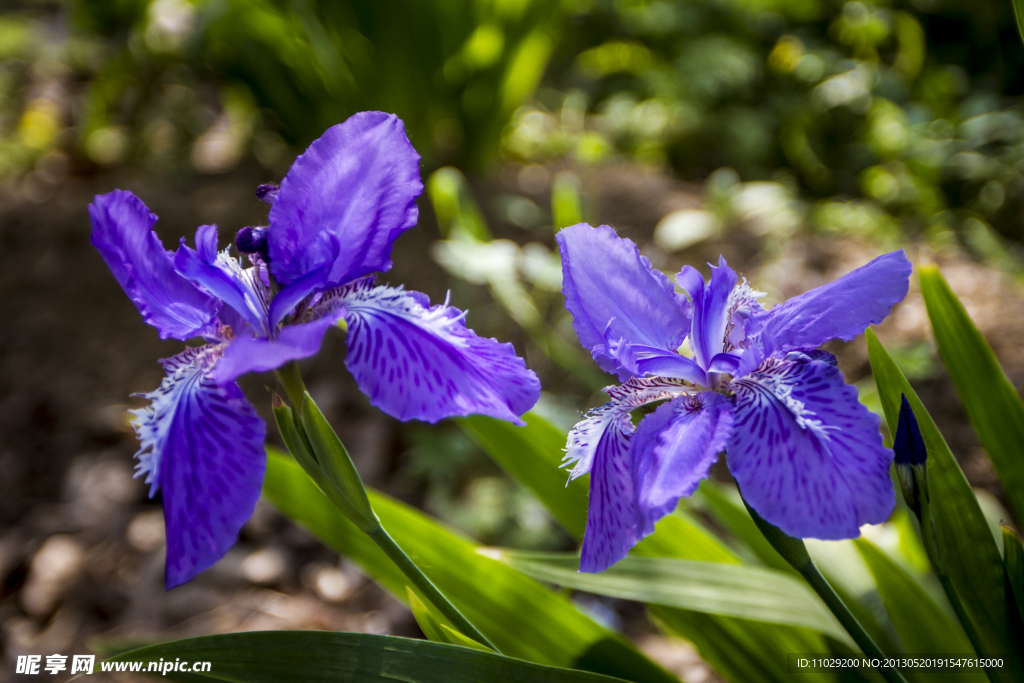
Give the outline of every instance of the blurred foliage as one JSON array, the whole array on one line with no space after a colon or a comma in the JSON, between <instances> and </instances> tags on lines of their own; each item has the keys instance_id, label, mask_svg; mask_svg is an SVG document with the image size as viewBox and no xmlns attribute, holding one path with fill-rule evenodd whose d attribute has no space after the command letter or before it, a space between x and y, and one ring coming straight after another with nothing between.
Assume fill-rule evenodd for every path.
<instances>
[{"instance_id":1,"label":"blurred foliage","mask_svg":"<svg viewBox=\"0 0 1024 683\"><path fill-rule=\"evenodd\" d=\"M979 255L1019 273L1024 254L1004 240L1022 241L1024 117L1014 97L1021 92L1024 59L1010 2L948 0L300 0L25 0L7 5L0 18L0 176L25 175L48 181L72 168L90 169L130 162L163 172L222 172L251 160L279 173L294 153L330 125L363 108L393 111L403 118L428 167L480 168L497 157L542 163L565 158L584 165L622 156L650 164L668 164L686 178L703 179L717 169L744 207L783 204L782 230L804 225L829 233L852 233L891 243L922 233L939 245L961 241ZM735 217L725 213L682 216L663 234L666 246L680 248ZM556 223L581 213L556 197Z\"/></svg>"}]
</instances>

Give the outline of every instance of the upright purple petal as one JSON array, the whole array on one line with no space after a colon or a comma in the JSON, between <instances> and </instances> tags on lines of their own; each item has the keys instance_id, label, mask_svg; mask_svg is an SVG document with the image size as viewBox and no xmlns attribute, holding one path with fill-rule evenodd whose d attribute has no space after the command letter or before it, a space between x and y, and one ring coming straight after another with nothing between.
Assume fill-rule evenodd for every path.
<instances>
[{"instance_id":1,"label":"upright purple petal","mask_svg":"<svg viewBox=\"0 0 1024 683\"><path fill-rule=\"evenodd\" d=\"M809 291L765 312L755 314L748 329L751 333L760 332L766 355L802 347L816 347L832 339L852 340L871 324L879 323L889 314L893 306L907 295L912 266L902 249L879 257L833 282Z\"/></svg>"},{"instance_id":2,"label":"upright purple petal","mask_svg":"<svg viewBox=\"0 0 1024 683\"><path fill-rule=\"evenodd\" d=\"M695 286L696 282L693 273L684 269L677 278L687 290L692 298L693 316L690 343L696 362L704 369L709 369L713 359L725 349L726 330L729 322L728 307L730 296L737 282L737 276L734 270L728 267L723 257L719 259L719 267L711 267L712 275L711 282L698 290Z\"/></svg>"},{"instance_id":3,"label":"upright purple petal","mask_svg":"<svg viewBox=\"0 0 1024 683\"><path fill-rule=\"evenodd\" d=\"M416 224L418 214L415 202L423 188L419 175L419 157L407 139L402 121L395 116L379 112L362 112L329 129L296 160L281 184L270 211L269 252L272 272L280 284L287 285L319 267L328 266L328 282L337 285L369 273L389 270L392 244L401 233ZM339 253L332 250L332 240L341 246Z\"/></svg>"},{"instance_id":4,"label":"upright purple petal","mask_svg":"<svg viewBox=\"0 0 1024 683\"><path fill-rule=\"evenodd\" d=\"M580 572L600 572L623 558L639 539L633 486L629 462L629 443L633 430L630 412L637 407L660 400L670 399L689 389L679 380L656 378L632 378L620 386L609 387L604 390L611 397L607 404L589 412L586 418L578 423L569 434L563 466L574 465L569 477L574 479L587 473L591 475L588 519L581 554Z\"/></svg>"},{"instance_id":5,"label":"upright purple petal","mask_svg":"<svg viewBox=\"0 0 1024 683\"><path fill-rule=\"evenodd\" d=\"M593 228L585 223L562 229L556 236L561 253L565 302L574 319L573 326L582 345L590 350L601 367L610 372L619 372L622 368L608 348L609 342L623 342L675 352L686 336L689 326L688 306L683 297L676 295L668 278L654 269L632 241L617 236L612 228L605 226Z\"/></svg>"},{"instance_id":6,"label":"upright purple petal","mask_svg":"<svg viewBox=\"0 0 1024 683\"><path fill-rule=\"evenodd\" d=\"M97 249L122 288L136 306L146 321L157 329L161 338L187 339L201 334L214 324L220 302L200 290L176 273L170 257L152 228L157 219L139 199L127 191L116 190L108 194L97 196L88 208L93 229L89 240Z\"/></svg>"},{"instance_id":7,"label":"upright purple petal","mask_svg":"<svg viewBox=\"0 0 1024 683\"><path fill-rule=\"evenodd\" d=\"M342 288L334 305L345 306L348 329L346 365L371 403L399 420L417 419L433 423L448 417L483 414L523 425L519 416L529 410L539 398L540 382L516 354L511 344L478 337L464 325L462 312L445 305L430 307L426 295L389 287L373 287L371 277Z\"/></svg>"},{"instance_id":8,"label":"upright purple petal","mask_svg":"<svg viewBox=\"0 0 1024 683\"><path fill-rule=\"evenodd\" d=\"M237 312L256 333L265 336L269 334L268 313L269 289L260 276L259 267L243 268L239 259L231 257L227 250L217 252L217 226L204 224L197 229L195 238L196 250L189 248L183 239L174 257L174 267L177 273L218 298Z\"/></svg>"},{"instance_id":9,"label":"upright purple petal","mask_svg":"<svg viewBox=\"0 0 1024 683\"><path fill-rule=\"evenodd\" d=\"M896 502L889 471L894 452L883 447L878 417L858 402L856 387L846 385L836 365L812 359L804 354L792 353L787 360L770 359L745 378L731 382L736 395L734 431L728 447L728 465L746 500L762 517L793 537L835 540L858 537L860 525L880 523L888 519Z\"/></svg>"},{"instance_id":10,"label":"upright purple petal","mask_svg":"<svg viewBox=\"0 0 1024 683\"><path fill-rule=\"evenodd\" d=\"M241 527L252 513L260 492L265 468L264 425L235 383L217 384L207 372L220 350L215 345L190 350L162 362L168 375L157 390L145 396L152 402L148 407L133 411L140 443L138 471L151 486L150 495L162 488L167 544L165 583L168 589L187 581L219 560L235 541Z\"/></svg>"},{"instance_id":11,"label":"upright purple petal","mask_svg":"<svg viewBox=\"0 0 1024 683\"><path fill-rule=\"evenodd\" d=\"M287 362L315 355L319 350L324 333L342 316L343 311L339 310L312 322L288 326L282 329L275 338L270 339L258 337L239 337L234 339L224 347L223 355L211 372L212 378L219 383L229 382L249 372L261 372L275 369Z\"/></svg>"},{"instance_id":12,"label":"upright purple petal","mask_svg":"<svg viewBox=\"0 0 1024 683\"><path fill-rule=\"evenodd\" d=\"M730 401L723 395L713 392L703 392L693 395L680 396L663 405L642 420L632 440L631 451L631 472L634 486L640 538L653 533L656 522L675 509L680 498L691 495L716 461L719 453L725 450L733 426L733 410Z\"/></svg>"}]
</instances>

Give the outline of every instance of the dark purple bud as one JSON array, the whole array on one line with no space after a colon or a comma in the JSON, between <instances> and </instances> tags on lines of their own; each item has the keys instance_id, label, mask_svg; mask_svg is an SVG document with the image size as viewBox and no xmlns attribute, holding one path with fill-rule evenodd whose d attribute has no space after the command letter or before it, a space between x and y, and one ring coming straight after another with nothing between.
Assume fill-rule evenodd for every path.
<instances>
[{"instance_id":1,"label":"dark purple bud","mask_svg":"<svg viewBox=\"0 0 1024 683\"><path fill-rule=\"evenodd\" d=\"M905 396L903 394L896 433L893 442L896 474L906 503L920 520L922 514L922 501L928 501L927 451L915 416Z\"/></svg>"},{"instance_id":2,"label":"dark purple bud","mask_svg":"<svg viewBox=\"0 0 1024 683\"><path fill-rule=\"evenodd\" d=\"M238 232L236 238L236 247L240 253L259 253L268 261L267 227L245 227Z\"/></svg>"},{"instance_id":3,"label":"dark purple bud","mask_svg":"<svg viewBox=\"0 0 1024 683\"><path fill-rule=\"evenodd\" d=\"M271 205L279 192L279 186L271 183L259 185L256 190L256 194L257 198Z\"/></svg>"},{"instance_id":4,"label":"dark purple bud","mask_svg":"<svg viewBox=\"0 0 1024 683\"><path fill-rule=\"evenodd\" d=\"M898 465L920 465L925 463L927 458L927 452L921 432L914 414L904 394L902 400L896 433L894 437L893 447L895 454L895 460Z\"/></svg>"}]
</instances>

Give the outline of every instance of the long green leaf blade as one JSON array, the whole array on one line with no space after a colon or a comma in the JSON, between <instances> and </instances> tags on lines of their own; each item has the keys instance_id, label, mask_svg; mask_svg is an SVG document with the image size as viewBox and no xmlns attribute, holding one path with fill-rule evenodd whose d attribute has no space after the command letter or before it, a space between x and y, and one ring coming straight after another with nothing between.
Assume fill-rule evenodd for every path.
<instances>
[{"instance_id":1,"label":"long green leaf blade","mask_svg":"<svg viewBox=\"0 0 1024 683\"><path fill-rule=\"evenodd\" d=\"M477 553L475 543L449 530L422 513L383 494L370 489L368 497L383 526L449 600L503 652L511 656L548 665L578 668L610 674L634 681L673 681L672 677L633 648L630 643L582 614L565 596L559 595L508 567ZM263 492L272 504L337 551L347 556L400 600L407 600L407 579L367 535L362 533L320 492L295 462L268 448L268 467Z\"/></svg>"},{"instance_id":2,"label":"long green leaf blade","mask_svg":"<svg viewBox=\"0 0 1024 683\"><path fill-rule=\"evenodd\" d=\"M934 532L946 575L939 573L952 603L961 605L964 613L960 621L981 656L994 655L1006 657L1010 665L1004 669L990 669L989 674L993 681L1020 680L1024 675L1016 645L1010 641L1002 559L974 493L934 422L909 383L871 330L866 333L870 361L890 432L895 433L901 397L906 396L917 418L928 453L928 483Z\"/></svg>"},{"instance_id":3,"label":"long green leaf blade","mask_svg":"<svg viewBox=\"0 0 1024 683\"><path fill-rule=\"evenodd\" d=\"M1024 442L1024 402L1002 369L989 345L939 271L933 267L921 267L920 272L921 288L939 351L980 440L996 467L1012 509L1018 517L1024 513L1024 452L1021 447Z\"/></svg>"},{"instance_id":4,"label":"long green leaf blade","mask_svg":"<svg viewBox=\"0 0 1024 683\"><path fill-rule=\"evenodd\" d=\"M620 679L575 670L538 665L489 652L458 646L390 636L309 631L275 631L217 635L168 642L129 651L112 658L108 662L189 662L211 662L210 671L200 675L169 671L161 677L185 683L202 680L244 683L328 683L393 683L400 680L409 683L612 683Z\"/></svg>"},{"instance_id":5,"label":"long green leaf blade","mask_svg":"<svg viewBox=\"0 0 1024 683\"><path fill-rule=\"evenodd\" d=\"M1013 528L1003 523L1002 530L1004 541L1004 563L1008 589L1012 592L1015 605L1018 611L1018 624L1024 623L1024 544L1019 533Z\"/></svg>"},{"instance_id":6,"label":"long green leaf blade","mask_svg":"<svg viewBox=\"0 0 1024 683\"><path fill-rule=\"evenodd\" d=\"M535 579L601 595L768 623L810 628L853 646L853 642L835 619L803 582L786 573L758 567L654 557L629 556L604 572L597 574L579 573L577 569L579 558L573 554L513 551L487 548L487 553Z\"/></svg>"},{"instance_id":7,"label":"long green leaf blade","mask_svg":"<svg viewBox=\"0 0 1024 683\"><path fill-rule=\"evenodd\" d=\"M737 683L787 683L791 678L778 652L824 652L829 648L820 634L808 629L768 625L747 620L650 604L649 609L654 619L672 632L693 642L707 662L725 679ZM578 539L584 536L587 510L587 482L583 477L565 485L566 477L558 471L567 436L538 415L529 412L524 418L527 427L518 427L492 418L477 416L459 419L460 425L511 475L532 490L567 531ZM740 564L740 558L694 520L675 514L664 518L658 523L655 533L642 541L632 552L637 555ZM830 674L806 674L808 681L832 681Z\"/></svg>"},{"instance_id":8,"label":"long green leaf blade","mask_svg":"<svg viewBox=\"0 0 1024 683\"><path fill-rule=\"evenodd\" d=\"M875 578L882 601L901 639L908 654L923 653L968 653L973 651L973 647L959 624L953 621L909 573L869 541L861 537L855 544ZM949 681L982 682L988 680L981 669L954 669L943 674ZM923 677L912 670L905 670L904 674L918 680L925 681L931 672Z\"/></svg>"}]
</instances>

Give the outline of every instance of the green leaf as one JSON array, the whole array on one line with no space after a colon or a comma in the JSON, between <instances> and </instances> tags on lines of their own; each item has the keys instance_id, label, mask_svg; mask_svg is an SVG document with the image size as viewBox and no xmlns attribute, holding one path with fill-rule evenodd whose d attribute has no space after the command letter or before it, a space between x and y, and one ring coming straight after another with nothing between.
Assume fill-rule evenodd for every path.
<instances>
[{"instance_id":1,"label":"green leaf","mask_svg":"<svg viewBox=\"0 0 1024 683\"><path fill-rule=\"evenodd\" d=\"M779 652L824 652L829 648L820 634L808 629L768 625L738 618L707 614L651 604L649 611L654 620L670 631L693 642L705 660L725 679L737 683L755 683L763 681L789 683L791 677ZM525 417L526 427L518 427L489 417L475 416L459 419L459 424L512 476L533 491L564 528L578 539L582 539L586 525L588 480L581 478L566 484L566 475L558 470L563 454L567 436L538 415L529 412ZM740 559L724 544L706 530L695 520L677 513L662 518L653 534L636 546L633 554L740 564ZM807 674L808 680L833 681L829 674Z\"/></svg>"},{"instance_id":2,"label":"green leaf","mask_svg":"<svg viewBox=\"0 0 1024 683\"><path fill-rule=\"evenodd\" d=\"M1024 514L1024 452L1020 449L1024 441L1024 402L1000 366L991 348L939 271L933 267L921 267L920 272L921 288L937 344L945 365L956 386L965 408L982 444L993 461L1012 509L1019 516Z\"/></svg>"},{"instance_id":3,"label":"green leaf","mask_svg":"<svg viewBox=\"0 0 1024 683\"><path fill-rule=\"evenodd\" d=\"M457 419L458 425L516 480L531 490L545 505L558 522L577 539L582 539L586 524L588 480L581 478L568 482L568 473L559 469L566 444L566 434L539 415L531 412L523 416L526 426L522 428L503 420L477 415Z\"/></svg>"},{"instance_id":4,"label":"green leaf","mask_svg":"<svg viewBox=\"0 0 1024 683\"><path fill-rule=\"evenodd\" d=\"M447 625L442 623L440 627L451 644L489 652L492 651L488 647L476 641Z\"/></svg>"},{"instance_id":5,"label":"green leaf","mask_svg":"<svg viewBox=\"0 0 1024 683\"><path fill-rule=\"evenodd\" d=\"M426 515L377 491L369 490L369 498L385 529L449 600L494 644L509 656L550 665L597 671L635 681L675 681L670 675L638 652L630 643L582 614L569 600L508 567L475 552L478 545L448 529ZM268 447L268 466L263 493L273 505L339 552L347 556L400 600L406 600L408 580L369 537L358 530L315 486L296 463Z\"/></svg>"},{"instance_id":6,"label":"green leaf","mask_svg":"<svg viewBox=\"0 0 1024 683\"><path fill-rule=\"evenodd\" d=\"M1019 35L1024 41L1024 0L1012 0L1013 8Z\"/></svg>"},{"instance_id":7,"label":"green leaf","mask_svg":"<svg viewBox=\"0 0 1024 683\"><path fill-rule=\"evenodd\" d=\"M762 622L810 628L853 646L853 642L833 616L803 582L786 573L759 567L654 557L629 556L604 572L593 574L577 572L579 557L573 554L513 551L502 549L486 549L487 554L538 580L597 594L713 614L736 617Z\"/></svg>"},{"instance_id":8,"label":"green leaf","mask_svg":"<svg viewBox=\"0 0 1024 683\"><path fill-rule=\"evenodd\" d=\"M759 560L771 568L788 573L794 576L799 576L798 572L776 551L760 531L745 508L738 492L735 488L729 488L710 479L705 479L698 488L698 499L713 516L740 541L754 553Z\"/></svg>"},{"instance_id":9,"label":"green leaf","mask_svg":"<svg viewBox=\"0 0 1024 683\"><path fill-rule=\"evenodd\" d=\"M332 501L363 531L369 533L377 529L380 524L370 506L364 486L347 450L308 393L304 393L300 413L300 422L323 476L318 482L325 481L330 487Z\"/></svg>"},{"instance_id":10,"label":"green leaf","mask_svg":"<svg viewBox=\"0 0 1024 683\"><path fill-rule=\"evenodd\" d=\"M959 654L972 652L973 648L962 628L937 604L912 575L869 541L863 538L855 540L855 545L867 564L874 578L884 605L903 643L906 653L940 653ZM986 677L982 670L956 669L943 673L950 681L987 681ZM907 669L904 674L921 681L927 680L931 672L924 676L914 676L915 670Z\"/></svg>"},{"instance_id":11,"label":"green leaf","mask_svg":"<svg viewBox=\"0 0 1024 683\"><path fill-rule=\"evenodd\" d=\"M939 430L909 383L887 353L870 328L866 335L871 365L890 432L895 433L901 397L905 394L918 421L928 454L927 469L931 522L941 565L934 568L966 632L980 655L996 655L1008 658L1007 668L988 670L992 681L1007 681L1024 679L1024 668L1010 638L1002 559L976 498Z\"/></svg>"},{"instance_id":12,"label":"green leaf","mask_svg":"<svg viewBox=\"0 0 1024 683\"><path fill-rule=\"evenodd\" d=\"M211 662L210 673L199 675L169 671L161 677L175 681L226 681L242 683L344 682L363 683L404 681L408 683L446 683L462 681L468 683L611 683L620 679L574 670L544 666L470 648L390 636L310 631L275 631L216 635L168 642L129 651L112 658L108 662L194 662Z\"/></svg>"},{"instance_id":13,"label":"green leaf","mask_svg":"<svg viewBox=\"0 0 1024 683\"><path fill-rule=\"evenodd\" d=\"M1002 529L1004 541L1004 560L1006 580L1008 586L1012 593L1020 621L1024 622L1024 548L1020 534L1009 525L1003 524Z\"/></svg>"},{"instance_id":14,"label":"green leaf","mask_svg":"<svg viewBox=\"0 0 1024 683\"><path fill-rule=\"evenodd\" d=\"M418 625L428 639L434 642L450 643L450 640L441 628L444 618L440 613L427 606L429 602L421 599L410 586L406 586L406 602Z\"/></svg>"}]
</instances>

